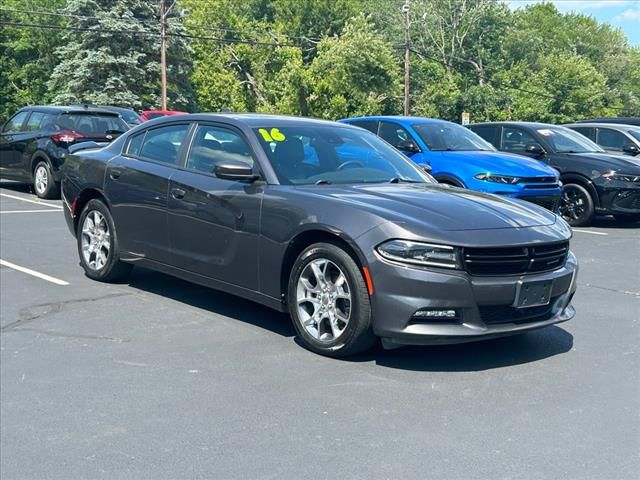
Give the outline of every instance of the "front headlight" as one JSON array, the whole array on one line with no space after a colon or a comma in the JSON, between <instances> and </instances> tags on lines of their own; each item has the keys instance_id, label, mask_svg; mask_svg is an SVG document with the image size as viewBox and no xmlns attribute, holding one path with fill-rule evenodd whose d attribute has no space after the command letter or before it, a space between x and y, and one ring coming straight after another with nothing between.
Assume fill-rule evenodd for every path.
<instances>
[{"instance_id":1,"label":"front headlight","mask_svg":"<svg viewBox=\"0 0 640 480\"><path fill-rule=\"evenodd\" d=\"M398 262L416 265L432 266L457 269L455 268L460 268L460 258L459 251L456 247L401 240L392 240L379 245L376 250L384 258Z\"/></svg>"},{"instance_id":2,"label":"front headlight","mask_svg":"<svg viewBox=\"0 0 640 480\"><path fill-rule=\"evenodd\" d=\"M602 177L608 180L620 181L625 182L635 183L640 182L640 175L634 175L617 173L616 171L612 170L603 174L602 173Z\"/></svg>"},{"instance_id":3,"label":"front headlight","mask_svg":"<svg viewBox=\"0 0 640 480\"><path fill-rule=\"evenodd\" d=\"M497 175L489 173L482 173L475 175L475 178L485 181L504 184L516 184L520 182L521 178L517 177L502 175Z\"/></svg>"}]
</instances>

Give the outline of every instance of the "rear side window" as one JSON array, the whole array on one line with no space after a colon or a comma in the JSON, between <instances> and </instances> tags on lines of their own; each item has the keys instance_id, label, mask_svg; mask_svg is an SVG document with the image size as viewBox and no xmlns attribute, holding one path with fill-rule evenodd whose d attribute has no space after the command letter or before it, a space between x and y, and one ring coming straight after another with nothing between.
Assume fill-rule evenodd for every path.
<instances>
[{"instance_id":1,"label":"rear side window","mask_svg":"<svg viewBox=\"0 0 640 480\"><path fill-rule=\"evenodd\" d=\"M24 111L18 113L11 118L5 125L3 131L4 133L17 132L22 131L22 126L26 118L29 113L28 111Z\"/></svg>"},{"instance_id":2,"label":"rear side window","mask_svg":"<svg viewBox=\"0 0 640 480\"><path fill-rule=\"evenodd\" d=\"M180 124L161 127L150 130L148 130L141 147L139 155L150 160L175 165L178 163L178 153L183 143L189 128L189 124Z\"/></svg>"},{"instance_id":3,"label":"rear side window","mask_svg":"<svg viewBox=\"0 0 640 480\"><path fill-rule=\"evenodd\" d=\"M139 156L143 142L145 137L146 131L138 134L131 137L128 144L126 152L128 155L135 156Z\"/></svg>"},{"instance_id":4,"label":"rear side window","mask_svg":"<svg viewBox=\"0 0 640 480\"><path fill-rule=\"evenodd\" d=\"M115 133L128 131L128 125L117 115L103 115L92 113L69 113L60 115L57 121L59 129L64 130L71 130L86 136L90 136L93 134L99 134L103 135L108 132Z\"/></svg>"},{"instance_id":5,"label":"rear side window","mask_svg":"<svg viewBox=\"0 0 640 480\"><path fill-rule=\"evenodd\" d=\"M630 142L625 135L615 130L604 128L598 128L598 137L597 143L604 148L611 150L622 151L623 147Z\"/></svg>"},{"instance_id":6,"label":"rear side window","mask_svg":"<svg viewBox=\"0 0 640 480\"><path fill-rule=\"evenodd\" d=\"M595 141L595 129L591 127L571 127L573 130L585 136L590 139L590 140Z\"/></svg>"},{"instance_id":7,"label":"rear side window","mask_svg":"<svg viewBox=\"0 0 640 480\"><path fill-rule=\"evenodd\" d=\"M500 129L499 127L479 125L480 126L474 126L470 129L485 140L491 143L494 147L499 148L499 133Z\"/></svg>"},{"instance_id":8,"label":"rear side window","mask_svg":"<svg viewBox=\"0 0 640 480\"><path fill-rule=\"evenodd\" d=\"M27 131L37 131L39 130L43 120L45 117L45 113L41 112L33 111L29 117L25 129Z\"/></svg>"},{"instance_id":9,"label":"rear side window","mask_svg":"<svg viewBox=\"0 0 640 480\"><path fill-rule=\"evenodd\" d=\"M519 128L508 127L504 127L503 132L503 136L502 149L506 151L525 151L527 145L538 143L532 135L525 131Z\"/></svg>"},{"instance_id":10,"label":"rear side window","mask_svg":"<svg viewBox=\"0 0 640 480\"><path fill-rule=\"evenodd\" d=\"M215 126L202 125L198 127L187 160L187 169L194 170L205 173L212 173L216 164L221 162L230 160L243 162L253 168L254 160L246 143L240 135L231 130Z\"/></svg>"},{"instance_id":11,"label":"rear side window","mask_svg":"<svg viewBox=\"0 0 640 480\"><path fill-rule=\"evenodd\" d=\"M377 134L377 132L378 122L373 120L359 120L355 121L349 122L352 126L353 125L366 129L375 134Z\"/></svg>"}]
</instances>

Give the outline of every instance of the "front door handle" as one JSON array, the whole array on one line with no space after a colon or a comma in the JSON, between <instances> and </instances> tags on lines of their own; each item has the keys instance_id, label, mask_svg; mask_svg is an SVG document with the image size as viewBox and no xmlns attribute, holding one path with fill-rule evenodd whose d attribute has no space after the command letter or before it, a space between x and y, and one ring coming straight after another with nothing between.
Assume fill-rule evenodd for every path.
<instances>
[{"instance_id":1,"label":"front door handle","mask_svg":"<svg viewBox=\"0 0 640 480\"><path fill-rule=\"evenodd\" d=\"M114 180L117 180L121 175L121 171L117 170L110 170L110 178Z\"/></svg>"},{"instance_id":2,"label":"front door handle","mask_svg":"<svg viewBox=\"0 0 640 480\"><path fill-rule=\"evenodd\" d=\"M182 199L186 195L186 191L179 188L174 188L172 189L171 190L171 194L173 198L178 199Z\"/></svg>"}]
</instances>

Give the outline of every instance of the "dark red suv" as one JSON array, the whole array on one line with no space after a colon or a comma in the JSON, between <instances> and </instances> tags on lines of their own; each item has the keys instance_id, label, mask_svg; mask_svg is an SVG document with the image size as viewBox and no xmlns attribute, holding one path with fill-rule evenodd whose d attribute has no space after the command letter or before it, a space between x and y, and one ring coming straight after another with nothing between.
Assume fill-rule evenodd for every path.
<instances>
[{"instance_id":1,"label":"dark red suv","mask_svg":"<svg viewBox=\"0 0 640 480\"><path fill-rule=\"evenodd\" d=\"M74 144L87 141L108 143L129 129L125 121L115 112L88 106L29 106L20 110L4 124L0 133L0 177L8 179L32 183L36 194L41 198L57 198L60 192L61 167L68 153L68 148Z\"/></svg>"}]
</instances>

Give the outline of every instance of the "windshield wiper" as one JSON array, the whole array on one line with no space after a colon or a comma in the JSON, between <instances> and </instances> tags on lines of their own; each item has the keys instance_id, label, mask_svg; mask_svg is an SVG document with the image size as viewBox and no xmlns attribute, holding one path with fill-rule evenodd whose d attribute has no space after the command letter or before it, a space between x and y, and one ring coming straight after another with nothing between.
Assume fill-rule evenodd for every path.
<instances>
[{"instance_id":1,"label":"windshield wiper","mask_svg":"<svg viewBox=\"0 0 640 480\"><path fill-rule=\"evenodd\" d=\"M421 183L420 181L408 178L400 177L395 177L388 180L389 183Z\"/></svg>"},{"instance_id":2,"label":"windshield wiper","mask_svg":"<svg viewBox=\"0 0 640 480\"><path fill-rule=\"evenodd\" d=\"M317 181L316 180L315 185L327 185L331 184L331 182L325 179L321 179Z\"/></svg>"}]
</instances>

